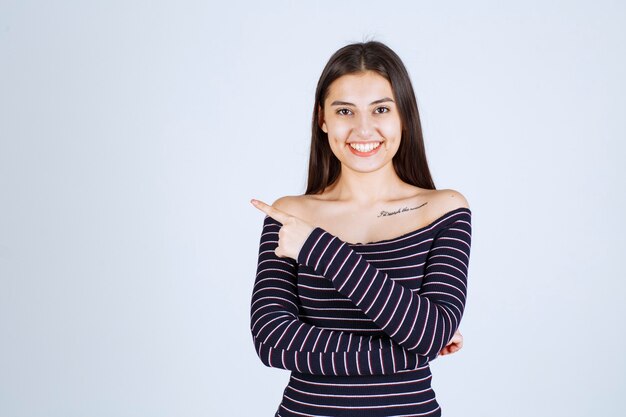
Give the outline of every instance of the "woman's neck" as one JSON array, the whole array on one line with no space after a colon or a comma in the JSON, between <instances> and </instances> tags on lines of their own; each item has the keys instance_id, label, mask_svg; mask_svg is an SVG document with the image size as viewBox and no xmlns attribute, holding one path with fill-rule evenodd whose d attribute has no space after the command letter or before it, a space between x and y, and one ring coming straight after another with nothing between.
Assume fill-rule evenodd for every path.
<instances>
[{"instance_id":1,"label":"woman's neck","mask_svg":"<svg viewBox=\"0 0 626 417\"><path fill-rule=\"evenodd\" d=\"M348 202L363 206L397 199L402 193L403 186L406 185L398 176L391 162L379 170L370 172L358 172L350 169L343 165L339 179L324 192L328 198L337 201Z\"/></svg>"}]
</instances>

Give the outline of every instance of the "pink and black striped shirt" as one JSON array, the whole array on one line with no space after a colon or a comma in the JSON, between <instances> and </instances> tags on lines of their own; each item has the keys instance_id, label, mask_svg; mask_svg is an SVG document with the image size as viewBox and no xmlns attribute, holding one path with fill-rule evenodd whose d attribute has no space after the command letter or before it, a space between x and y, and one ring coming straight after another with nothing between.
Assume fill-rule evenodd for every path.
<instances>
[{"instance_id":1,"label":"pink and black striped shirt","mask_svg":"<svg viewBox=\"0 0 626 417\"><path fill-rule=\"evenodd\" d=\"M275 416L441 416L441 410L432 388L429 364L448 343L459 326L465 308L471 240L471 209L460 207L446 213L427 225L395 238L366 243L347 243L317 226L304 242L297 260L277 257L274 252L278 244L278 232L282 224L269 216L265 217L260 242L257 273L251 298L250 325L256 352L266 366L291 370L291 377Z\"/></svg>"}]
</instances>

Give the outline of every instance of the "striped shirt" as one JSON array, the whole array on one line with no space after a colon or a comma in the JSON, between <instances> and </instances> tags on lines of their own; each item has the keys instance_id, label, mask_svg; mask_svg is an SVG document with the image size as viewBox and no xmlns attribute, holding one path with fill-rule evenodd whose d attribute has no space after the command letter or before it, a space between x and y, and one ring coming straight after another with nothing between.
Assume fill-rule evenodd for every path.
<instances>
[{"instance_id":1,"label":"striped shirt","mask_svg":"<svg viewBox=\"0 0 626 417\"><path fill-rule=\"evenodd\" d=\"M458 329L465 308L471 239L471 210L461 207L446 213L427 225L395 238L366 243L347 243L317 226L306 239L296 259L277 257L274 251L278 245L278 232L282 224L269 216L265 217L260 242L257 273L251 297L250 324L255 349L263 364L292 371L275 417L308 416L441 416L441 409L431 385L430 361L436 358Z\"/></svg>"}]
</instances>

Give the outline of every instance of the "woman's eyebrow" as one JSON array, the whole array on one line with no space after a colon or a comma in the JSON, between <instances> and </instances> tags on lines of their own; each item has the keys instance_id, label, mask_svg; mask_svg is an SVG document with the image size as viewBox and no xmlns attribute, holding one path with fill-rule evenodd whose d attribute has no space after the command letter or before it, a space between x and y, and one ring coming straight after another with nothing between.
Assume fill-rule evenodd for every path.
<instances>
[{"instance_id":1,"label":"woman's eyebrow","mask_svg":"<svg viewBox=\"0 0 626 417\"><path fill-rule=\"evenodd\" d=\"M393 102L395 101L388 97L384 97L384 98L371 102L370 105L379 104L379 103L388 102ZM347 102L336 100L331 103L331 106L342 105L356 106L355 105L355 104Z\"/></svg>"}]
</instances>

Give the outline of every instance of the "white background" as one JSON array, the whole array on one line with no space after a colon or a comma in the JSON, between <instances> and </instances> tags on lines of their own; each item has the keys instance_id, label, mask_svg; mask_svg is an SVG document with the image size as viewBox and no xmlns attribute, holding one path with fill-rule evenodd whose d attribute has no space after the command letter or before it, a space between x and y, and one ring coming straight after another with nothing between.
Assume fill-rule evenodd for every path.
<instances>
[{"instance_id":1,"label":"white background","mask_svg":"<svg viewBox=\"0 0 626 417\"><path fill-rule=\"evenodd\" d=\"M433 384L445 417L588 416L624 416L626 387L624 266L625 236L626 7L621 1L434 2L412 1L218 2L196 1L1 1L0 6L0 416L273 416L290 372L265 367L255 353L249 328L249 309L263 215L248 202L253 197L270 203L280 196L304 193L314 92L319 75L331 54L347 43L376 39L396 50L409 71L417 95L430 167L437 187L457 189L467 197L473 213L473 240L466 311L462 324L463 350L432 362Z\"/></svg>"}]
</instances>

